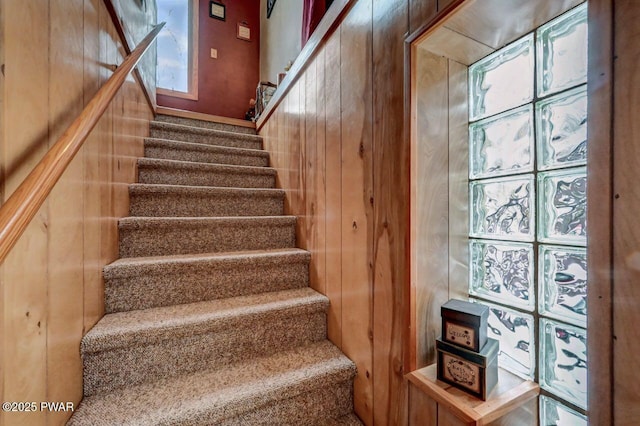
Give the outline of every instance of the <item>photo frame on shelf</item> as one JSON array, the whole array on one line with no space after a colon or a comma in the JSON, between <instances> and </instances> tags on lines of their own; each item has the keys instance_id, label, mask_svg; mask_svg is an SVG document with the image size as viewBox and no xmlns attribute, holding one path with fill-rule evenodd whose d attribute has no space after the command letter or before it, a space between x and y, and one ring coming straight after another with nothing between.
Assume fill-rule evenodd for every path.
<instances>
[{"instance_id":1,"label":"photo frame on shelf","mask_svg":"<svg viewBox=\"0 0 640 426\"><path fill-rule=\"evenodd\" d=\"M226 6L218 1L211 0L209 4L209 16L212 18L224 21L226 20Z\"/></svg>"}]
</instances>

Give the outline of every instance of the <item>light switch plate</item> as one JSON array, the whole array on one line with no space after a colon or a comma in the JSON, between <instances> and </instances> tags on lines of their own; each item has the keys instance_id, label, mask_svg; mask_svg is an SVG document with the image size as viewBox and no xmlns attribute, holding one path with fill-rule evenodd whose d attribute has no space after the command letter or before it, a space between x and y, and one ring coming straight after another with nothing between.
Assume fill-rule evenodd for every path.
<instances>
[{"instance_id":1,"label":"light switch plate","mask_svg":"<svg viewBox=\"0 0 640 426\"><path fill-rule=\"evenodd\" d=\"M211 58L217 59L218 55L217 49L211 48L210 50L210 54Z\"/></svg>"}]
</instances>

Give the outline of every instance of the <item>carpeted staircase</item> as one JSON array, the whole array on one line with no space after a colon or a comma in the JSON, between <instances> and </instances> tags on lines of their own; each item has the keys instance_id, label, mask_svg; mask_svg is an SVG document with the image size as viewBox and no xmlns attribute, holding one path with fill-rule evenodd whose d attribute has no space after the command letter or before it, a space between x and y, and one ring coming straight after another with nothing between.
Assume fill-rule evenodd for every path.
<instances>
[{"instance_id":1,"label":"carpeted staircase","mask_svg":"<svg viewBox=\"0 0 640 426\"><path fill-rule=\"evenodd\" d=\"M262 139L251 129L161 115L151 125L151 137L145 141L145 157L138 160L139 182L130 186L130 217L119 220L120 259L104 268L106 316L84 336L81 347L84 369L84 398L68 425L362 425L353 413L352 389L356 366L326 339L327 298L308 287L310 254L295 247L295 216L284 216L284 191L275 188L276 170L269 168L269 154L262 150Z\"/></svg>"}]
</instances>

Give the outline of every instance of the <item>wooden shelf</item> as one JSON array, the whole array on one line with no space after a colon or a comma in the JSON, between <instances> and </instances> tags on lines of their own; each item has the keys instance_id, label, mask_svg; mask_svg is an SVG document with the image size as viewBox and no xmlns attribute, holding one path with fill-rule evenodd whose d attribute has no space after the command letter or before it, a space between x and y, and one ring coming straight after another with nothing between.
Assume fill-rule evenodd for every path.
<instances>
[{"instance_id":1,"label":"wooden shelf","mask_svg":"<svg viewBox=\"0 0 640 426\"><path fill-rule=\"evenodd\" d=\"M407 375L409 381L437 403L439 407L447 410L456 417L467 424L485 425L505 415L519 407L539 394L539 387L537 383L522 379L502 369L498 368L498 382L486 401L474 397L457 388L436 379L437 373L436 363L412 372Z\"/></svg>"}]
</instances>

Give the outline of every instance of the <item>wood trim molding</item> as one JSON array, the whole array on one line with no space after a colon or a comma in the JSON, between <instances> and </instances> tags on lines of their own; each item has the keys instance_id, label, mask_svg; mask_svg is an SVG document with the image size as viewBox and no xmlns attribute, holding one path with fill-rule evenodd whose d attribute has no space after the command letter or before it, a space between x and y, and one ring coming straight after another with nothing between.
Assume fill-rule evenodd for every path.
<instances>
[{"instance_id":1,"label":"wood trim molding","mask_svg":"<svg viewBox=\"0 0 640 426\"><path fill-rule=\"evenodd\" d=\"M587 195L588 199L587 220L589 224L589 232L587 248L589 288L587 298L587 352L589 357L587 366L590 424L614 424L613 403L613 266L613 148L613 51L613 0L589 0L588 13L589 28L588 77L588 156Z\"/></svg>"},{"instance_id":2,"label":"wood trim molding","mask_svg":"<svg viewBox=\"0 0 640 426\"><path fill-rule=\"evenodd\" d=\"M330 36L339 25L349 9L358 0L335 0L324 16L315 30L297 57L292 66L275 92L266 108L262 113L256 123L258 131L260 130L279 104L302 73L302 72L326 39Z\"/></svg>"},{"instance_id":3,"label":"wood trim molding","mask_svg":"<svg viewBox=\"0 0 640 426\"><path fill-rule=\"evenodd\" d=\"M158 106L157 113L160 114L184 118L201 120L206 121L232 125L255 129L255 123L250 121L207 114L183 110L160 106Z\"/></svg>"}]
</instances>

